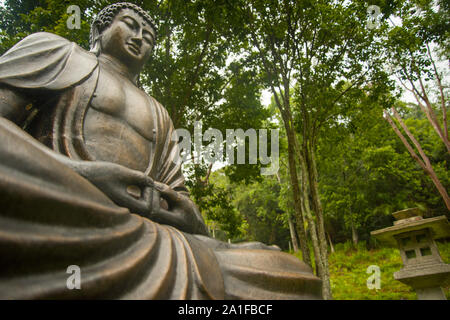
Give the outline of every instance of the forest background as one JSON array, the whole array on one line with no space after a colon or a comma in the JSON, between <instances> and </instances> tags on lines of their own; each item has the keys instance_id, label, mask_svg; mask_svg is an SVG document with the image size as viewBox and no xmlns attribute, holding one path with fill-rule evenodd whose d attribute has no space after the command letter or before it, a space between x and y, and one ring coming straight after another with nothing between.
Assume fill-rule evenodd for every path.
<instances>
[{"instance_id":1,"label":"forest background","mask_svg":"<svg viewBox=\"0 0 450 320\"><path fill-rule=\"evenodd\" d=\"M215 164L187 162L184 167L191 196L200 208L212 236L225 241L258 241L279 246L282 250L294 252L322 278L324 298L333 297L329 261L337 243L351 243L356 249L362 240L367 250L379 246L370 235L371 231L392 225L392 212L418 206L426 217L449 215L450 157L446 109L448 105L450 6L448 1L411 0L375 1L267 0L191 0L129 1L143 7L156 20L158 39L153 55L140 78L141 87L166 107L176 128L184 128L193 133L194 121L202 121L203 128L217 128L226 136L226 129L278 129L280 133L280 169L276 175L260 175L261 164ZM115 1L80 0L5 0L0 3L0 55L30 33L45 31L60 35L88 49L90 23L98 10ZM80 8L80 26L74 28L73 11L66 11L72 4Z\"/></svg>"}]
</instances>

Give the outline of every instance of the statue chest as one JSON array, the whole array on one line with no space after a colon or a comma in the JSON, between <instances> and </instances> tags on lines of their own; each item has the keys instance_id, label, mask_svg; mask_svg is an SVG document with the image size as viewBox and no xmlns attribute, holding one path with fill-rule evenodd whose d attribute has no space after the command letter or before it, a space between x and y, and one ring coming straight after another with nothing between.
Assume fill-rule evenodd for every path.
<instances>
[{"instance_id":1,"label":"statue chest","mask_svg":"<svg viewBox=\"0 0 450 320\"><path fill-rule=\"evenodd\" d=\"M91 108L98 112L106 115L109 121L105 123L99 123L99 125L108 125L108 122L114 122L118 121L125 125L128 129L133 130L147 140L153 141L153 132L154 127L153 123L154 111L151 107L147 95L128 80L110 72L104 69L100 69L99 77L97 86L90 104Z\"/></svg>"},{"instance_id":2,"label":"statue chest","mask_svg":"<svg viewBox=\"0 0 450 320\"><path fill-rule=\"evenodd\" d=\"M152 160L155 148L155 111L147 95L128 80L104 69L100 71L96 88L84 118L83 131L84 143L87 151L94 159L116 163L143 172L147 170Z\"/></svg>"}]
</instances>

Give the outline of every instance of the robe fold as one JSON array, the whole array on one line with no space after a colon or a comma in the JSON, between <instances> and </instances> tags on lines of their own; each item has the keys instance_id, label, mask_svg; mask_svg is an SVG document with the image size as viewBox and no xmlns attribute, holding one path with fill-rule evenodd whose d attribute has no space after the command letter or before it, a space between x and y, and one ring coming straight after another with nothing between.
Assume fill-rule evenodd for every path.
<instances>
[{"instance_id":1,"label":"robe fold","mask_svg":"<svg viewBox=\"0 0 450 320\"><path fill-rule=\"evenodd\" d=\"M63 38L49 33L36 33L24 39L0 57L0 86L42 97L35 100L29 118L21 129L6 119L0 118L0 299L86 298L144 299L321 299L321 281L313 275L310 268L292 256L278 251L241 249L214 248L200 237L182 232L170 226L161 225L118 206L88 181L38 148L37 144L41 143L57 152L74 159L92 161L96 159L85 149L83 133L83 120L98 81L99 66L96 56ZM178 153L176 142L172 141L173 125L167 112L155 99L148 97L153 113L156 133L149 165L145 173L156 180L167 184L177 191L187 193L180 164L173 160ZM81 289L69 290L68 285L72 275L66 271L70 265L80 266Z\"/></svg>"}]
</instances>

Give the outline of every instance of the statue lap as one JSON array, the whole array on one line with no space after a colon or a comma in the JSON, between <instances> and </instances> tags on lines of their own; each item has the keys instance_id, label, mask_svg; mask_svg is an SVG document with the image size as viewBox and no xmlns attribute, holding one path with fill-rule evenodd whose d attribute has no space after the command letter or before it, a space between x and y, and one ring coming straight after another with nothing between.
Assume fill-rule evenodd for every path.
<instances>
[{"instance_id":1,"label":"statue lap","mask_svg":"<svg viewBox=\"0 0 450 320\"><path fill-rule=\"evenodd\" d=\"M169 226L160 225L117 206L85 179L47 156L30 143L20 129L5 119L0 119L0 135L2 139L0 146L0 199L4 206L0 216L0 255L5 263L0 264L0 297L8 299L79 298L174 299L320 299L321 284L308 267L293 256L272 250L214 248L200 237L181 232ZM76 265L81 268L82 290L68 290L66 286L67 276L66 270L69 265Z\"/></svg>"}]
</instances>

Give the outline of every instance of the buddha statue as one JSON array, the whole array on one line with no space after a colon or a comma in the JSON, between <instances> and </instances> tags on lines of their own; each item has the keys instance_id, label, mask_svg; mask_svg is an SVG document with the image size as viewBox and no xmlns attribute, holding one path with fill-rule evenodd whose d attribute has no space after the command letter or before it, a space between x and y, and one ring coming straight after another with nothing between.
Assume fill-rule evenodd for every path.
<instances>
[{"instance_id":1,"label":"buddha statue","mask_svg":"<svg viewBox=\"0 0 450 320\"><path fill-rule=\"evenodd\" d=\"M321 299L321 282L304 263L293 256L259 243L229 244L210 238L200 212L189 196L179 162L174 160L179 150L176 142L171 139L174 132L173 124L165 108L137 85L140 71L149 58L156 41L156 25L146 11L131 3L117 3L105 7L94 20L91 29L89 52L60 36L43 32L33 34L25 38L0 57L0 243L0 299L312 299ZM70 290L67 285L67 268L72 265L79 266L81 282L80 290Z\"/></svg>"}]
</instances>

